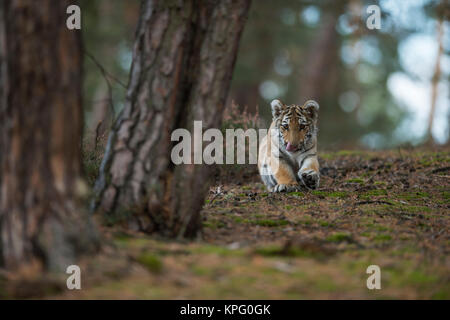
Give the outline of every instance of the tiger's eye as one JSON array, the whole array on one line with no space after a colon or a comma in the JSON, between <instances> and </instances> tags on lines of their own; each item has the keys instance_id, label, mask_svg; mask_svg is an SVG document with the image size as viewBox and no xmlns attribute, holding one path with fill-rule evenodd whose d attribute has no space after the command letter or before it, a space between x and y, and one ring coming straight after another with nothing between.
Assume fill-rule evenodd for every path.
<instances>
[{"instance_id":1,"label":"tiger's eye","mask_svg":"<svg viewBox=\"0 0 450 320\"><path fill-rule=\"evenodd\" d=\"M283 129L288 130L288 128L289 128L287 124L284 124L282 125Z\"/></svg>"}]
</instances>

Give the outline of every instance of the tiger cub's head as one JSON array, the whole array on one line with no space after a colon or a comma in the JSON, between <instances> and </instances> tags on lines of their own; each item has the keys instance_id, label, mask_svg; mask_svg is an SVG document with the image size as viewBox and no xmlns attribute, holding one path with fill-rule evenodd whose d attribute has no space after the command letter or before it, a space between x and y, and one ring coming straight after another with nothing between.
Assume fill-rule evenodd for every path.
<instances>
[{"instance_id":1,"label":"tiger cub's head","mask_svg":"<svg viewBox=\"0 0 450 320\"><path fill-rule=\"evenodd\" d=\"M293 105L289 106L285 105L279 100L275 100L271 103L273 119L275 126L279 133L280 139L280 147L284 147L289 152L293 153L306 150L314 145L316 139L317 127L317 122L319 106L316 101L310 100L301 105Z\"/></svg>"}]
</instances>

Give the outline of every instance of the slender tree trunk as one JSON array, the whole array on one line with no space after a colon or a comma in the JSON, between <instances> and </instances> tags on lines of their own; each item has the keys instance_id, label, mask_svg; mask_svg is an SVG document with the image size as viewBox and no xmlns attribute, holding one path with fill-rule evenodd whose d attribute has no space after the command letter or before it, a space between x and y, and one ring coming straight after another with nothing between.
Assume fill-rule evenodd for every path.
<instances>
[{"instance_id":1,"label":"slender tree trunk","mask_svg":"<svg viewBox=\"0 0 450 320\"><path fill-rule=\"evenodd\" d=\"M239 43L250 5L250 0L228 0L218 1L208 0L156 1L145 0L142 5L134 51L133 63L125 108L116 123L110 136L96 189L98 195L93 207L109 215L131 213L131 226L150 232L156 231L171 237L194 237L201 226L200 213L210 182L211 167L206 165L185 165L175 166L170 159L172 145L171 134L174 129L183 128L192 129L194 120L203 121L203 128L219 128L231 80Z\"/></svg>"},{"instance_id":2,"label":"slender tree trunk","mask_svg":"<svg viewBox=\"0 0 450 320\"><path fill-rule=\"evenodd\" d=\"M66 7L77 2L70 0L1 0L0 5L0 19L1 29L0 42L1 62L0 124L0 236L1 264L7 268L16 270L32 266L50 271L64 271L68 265L76 264L78 254L89 250L96 241L95 233L86 214L80 208L80 197L86 188L80 178L80 152L82 128L81 73L82 61L80 31L68 31L66 24Z\"/></svg>"},{"instance_id":3,"label":"slender tree trunk","mask_svg":"<svg viewBox=\"0 0 450 320\"><path fill-rule=\"evenodd\" d=\"M308 63L305 70L302 73L302 78L300 82L300 101L305 101L309 99L314 99L320 102L324 92L326 90L325 85L330 82L327 80L332 77L331 72L335 71L334 63L337 57L336 54L337 38L336 25L339 16L338 12L331 12L326 15L317 37L310 49L308 55Z\"/></svg>"},{"instance_id":4,"label":"slender tree trunk","mask_svg":"<svg viewBox=\"0 0 450 320\"><path fill-rule=\"evenodd\" d=\"M438 35L438 50L437 54L436 61L432 82L431 103L429 117L428 121L427 136L428 141L431 142L432 140L432 131L435 113L438 95L438 90L439 82L441 74L441 66L440 68L441 61L441 57L443 53L444 26L442 18L438 22L438 27L437 31Z\"/></svg>"}]
</instances>

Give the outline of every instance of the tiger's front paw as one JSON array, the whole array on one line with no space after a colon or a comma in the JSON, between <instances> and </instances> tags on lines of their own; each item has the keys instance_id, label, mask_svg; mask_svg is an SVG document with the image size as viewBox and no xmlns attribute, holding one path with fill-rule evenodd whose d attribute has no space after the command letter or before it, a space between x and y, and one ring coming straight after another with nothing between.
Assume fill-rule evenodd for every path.
<instances>
[{"instance_id":1,"label":"tiger's front paw","mask_svg":"<svg viewBox=\"0 0 450 320\"><path fill-rule=\"evenodd\" d=\"M320 177L318 173L316 171L312 170L306 170L308 171L300 172L299 171L299 175L300 179L305 186L309 189L317 189L319 186Z\"/></svg>"},{"instance_id":2,"label":"tiger's front paw","mask_svg":"<svg viewBox=\"0 0 450 320\"><path fill-rule=\"evenodd\" d=\"M277 184L272 188L272 192L292 192L297 191L300 189L298 184Z\"/></svg>"}]
</instances>

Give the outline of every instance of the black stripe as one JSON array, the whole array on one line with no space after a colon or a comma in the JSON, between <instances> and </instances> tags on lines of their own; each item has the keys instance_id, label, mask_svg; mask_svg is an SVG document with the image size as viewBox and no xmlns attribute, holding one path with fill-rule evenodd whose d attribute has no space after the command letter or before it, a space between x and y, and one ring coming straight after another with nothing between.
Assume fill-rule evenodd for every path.
<instances>
[{"instance_id":1,"label":"black stripe","mask_svg":"<svg viewBox=\"0 0 450 320\"><path fill-rule=\"evenodd\" d=\"M311 150L316 146L314 145L308 149L302 152L305 153Z\"/></svg>"}]
</instances>

